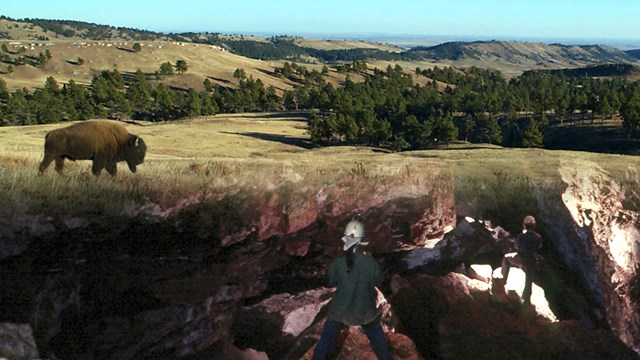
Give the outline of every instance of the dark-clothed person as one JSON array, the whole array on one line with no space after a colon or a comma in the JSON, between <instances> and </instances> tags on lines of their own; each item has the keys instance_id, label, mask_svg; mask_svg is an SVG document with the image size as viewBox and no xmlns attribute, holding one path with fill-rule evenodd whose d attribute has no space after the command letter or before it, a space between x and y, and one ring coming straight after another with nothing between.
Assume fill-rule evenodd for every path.
<instances>
[{"instance_id":1,"label":"dark-clothed person","mask_svg":"<svg viewBox=\"0 0 640 360\"><path fill-rule=\"evenodd\" d=\"M511 265L522 268L525 273L525 284L522 296L523 302L530 305L534 273L537 266L538 256L537 251L542 247L542 238L535 230L536 224L534 216L526 216L524 220L524 231L520 234L518 234L514 242L516 252L505 254L502 261L502 277L506 283Z\"/></svg>"},{"instance_id":2,"label":"dark-clothed person","mask_svg":"<svg viewBox=\"0 0 640 360\"><path fill-rule=\"evenodd\" d=\"M377 294L376 287L381 285L384 278L375 259L365 254L360 250L359 246L368 244L361 241L364 234L363 224L358 221L350 221L345 230L345 235L342 239L345 243L343 248L346 252L344 256L337 257L328 269L329 286L335 286L336 289L322 333L313 355L314 360L324 359L332 349L341 331L347 326L360 325L368 338L378 359L384 360L393 359L388 342L381 325L376 305Z\"/></svg>"}]
</instances>

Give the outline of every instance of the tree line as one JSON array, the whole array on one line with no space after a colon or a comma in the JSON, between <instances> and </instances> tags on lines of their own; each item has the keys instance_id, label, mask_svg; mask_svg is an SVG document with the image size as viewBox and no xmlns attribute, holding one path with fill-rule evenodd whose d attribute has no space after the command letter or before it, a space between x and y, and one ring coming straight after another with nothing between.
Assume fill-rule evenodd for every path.
<instances>
[{"instance_id":1,"label":"tree line","mask_svg":"<svg viewBox=\"0 0 640 360\"><path fill-rule=\"evenodd\" d=\"M543 131L551 120L560 123L596 123L619 115L629 137L635 136L640 123L640 84L619 79L604 80L587 77L570 78L561 72L530 71L508 81L499 71L475 68L463 69L446 68L416 69L412 74L397 66L370 70L362 60L333 68L347 75L342 86L335 87L324 79L330 69L325 66L322 71L287 62L275 71L277 75L294 80L298 85L278 96L273 86L267 87L261 80L248 77L243 69L236 69L234 76L238 85L233 88L216 88L208 78L203 81L204 91L172 89L138 70L135 74L122 74L116 70L105 70L93 77L89 87L71 81L62 85L50 76L42 88L33 90L21 89L10 92L0 78L0 125L26 125L95 118L126 118L165 121L219 113L275 111L286 109L313 110L309 123L310 140L320 145L343 144L386 146L397 150L422 149L456 140L527 147L544 145ZM155 75L156 80L187 69L186 62L162 65ZM364 81L357 83L351 80L351 72L364 76ZM414 77L423 77L423 86Z\"/></svg>"},{"instance_id":2,"label":"tree line","mask_svg":"<svg viewBox=\"0 0 640 360\"><path fill-rule=\"evenodd\" d=\"M427 85L416 84L410 75L400 67L389 66L385 72L377 69L361 83L354 83L347 78L344 87L336 88L328 84L299 87L291 91L296 107L320 109L310 120L309 130L313 142L320 144L359 144L388 146L397 150L420 149L457 140L525 147L540 147L544 145L543 129L547 128L552 118L561 125L566 122L595 123L620 115L629 138L635 136L640 123L640 84L619 79L604 80L587 77L569 78L562 73L531 71L507 81L499 71L472 68L464 70L451 68L415 69L415 75L427 77Z\"/></svg>"},{"instance_id":3,"label":"tree line","mask_svg":"<svg viewBox=\"0 0 640 360\"><path fill-rule=\"evenodd\" d=\"M37 25L46 33L51 34L52 37L57 37L56 35L67 37L73 37L75 36L86 39L99 40L111 40L116 32L118 36L135 40L154 40L162 38L161 34L146 30L124 27L116 27L80 21L68 20L34 19L27 18L21 19L14 19L10 17L0 16L0 19L5 19L11 21L17 21L29 23L30 29ZM48 36L41 40L48 40Z\"/></svg>"},{"instance_id":4,"label":"tree line","mask_svg":"<svg viewBox=\"0 0 640 360\"><path fill-rule=\"evenodd\" d=\"M252 77L239 79L237 89L215 89L211 86L207 87L207 79L203 91L173 89L159 82L149 81L148 75L139 70L135 74L124 76L117 70L105 70L93 77L90 86L81 85L72 80L62 85L53 77L48 77L42 87L34 90L19 89L9 93L5 82L0 78L0 126L56 123L62 121L84 120L94 118L109 118L113 119L128 118L139 120L168 121L190 117L213 115L219 112L251 112L281 110L280 101L273 87L266 87L259 79L255 81Z\"/></svg>"}]
</instances>

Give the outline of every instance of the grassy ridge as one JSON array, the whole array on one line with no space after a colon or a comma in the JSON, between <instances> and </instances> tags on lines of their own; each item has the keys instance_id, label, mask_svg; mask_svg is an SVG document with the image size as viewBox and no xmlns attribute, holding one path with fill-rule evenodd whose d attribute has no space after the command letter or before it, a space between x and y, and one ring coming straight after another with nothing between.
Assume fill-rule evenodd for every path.
<instances>
[{"instance_id":1,"label":"grassy ridge","mask_svg":"<svg viewBox=\"0 0 640 360\"><path fill-rule=\"evenodd\" d=\"M370 149L336 148L308 150L299 144L306 144L305 123L299 118L256 117L248 116L219 116L212 119L202 119L186 122L143 126L127 125L128 130L143 137L149 149L145 163L139 167L137 175L132 175L121 162L117 176L113 179L105 173L96 179L90 173L90 161L65 162L65 177L60 177L51 166L42 177L37 177L37 168L42 156L42 145L46 131L67 124L19 127L5 127L0 130L4 145L0 158L0 171L5 175L0 178L0 201L4 203L27 202L31 213L62 214L68 217L92 214L117 216L124 213L134 214L144 206L153 207L142 211L164 212L180 203L201 196L214 197L247 189L276 189L293 184L297 187L310 186L316 188L331 184L351 182L355 179L373 180L380 183L405 176L403 164L395 161L401 157L391 154L381 157Z\"/></svg>"},{"instance_id":2,"label":"grassy ridge","mask_svg":"<svg viewBox=\"0 0 640 360\"><path fill-rule=\"evenodd\" d=\"M506 209L513 211L514 204L525 207L535 206L524 194L531 186L557 188L560 176L558 170L562 163L576 158L597 163L625 188L629 196L626 200L628 207L637 209L639 189L636 157L629 156L532 149L506 149L493 146L464 147L401 153L387 153L364 147L305 148L307 134L302 119L285 115L264 114L260 117L251 114L198 119L186 122L143 126L126 125L129 131L143 137L148 146L147 159L133 176L121 162L118 174L114 179L105 173L97 179L90 174L90 161L65 162L66 177L59 177L51 167L42 177L37 176L37 168L42 156L42 145L46 131L66 124L0 128L3 147L0 153L0 204L26 203L31 214L53 214L68 217L94 214L108 216L168 213L192 201L205 197L211 199L248 189L257 196L263 191L331 187L377 188L387 186L410 186L411 181L439 183L455 180L459 208L474 207L473 211L488 214Z\"/></svg>"}]
</instances>

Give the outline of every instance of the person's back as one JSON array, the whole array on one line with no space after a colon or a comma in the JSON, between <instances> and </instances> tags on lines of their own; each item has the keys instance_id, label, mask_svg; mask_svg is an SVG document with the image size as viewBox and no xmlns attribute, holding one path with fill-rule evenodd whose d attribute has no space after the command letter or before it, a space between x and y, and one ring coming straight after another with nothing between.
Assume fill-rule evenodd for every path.
<instances>
[{"instance_id":1,"label":"person's back","mask_svg":"<svg viewBox=\"0 0 640 360\"><path fill-rule=\"evenodd\" d=\"M383 275L378 266L376 261L370 256L365 255L359 251L352 252L353 260L353 266L351 270L348 269L347 258L349 254L338 258L330 265L328 273L329 281L329 285L337 287L329 312L328 316L333 319L348 325L358 325L365 324L375 319L378 314L376 307L376 286L380 286L383 280Z\"/></svg>"},{"instance_id":2,"label":"person's back","mask_svg":"<svg viewBox=\"0 0 640 360\"><path fill-rule=\"evenodd\" d=\"M515 241L515 245L517 252L522 258L525 261L530 262L534 261L538 250L541 246L542 242L541 236L534 230L530 229L522 233L517 236Z\"/></svg>"}]
</instances>

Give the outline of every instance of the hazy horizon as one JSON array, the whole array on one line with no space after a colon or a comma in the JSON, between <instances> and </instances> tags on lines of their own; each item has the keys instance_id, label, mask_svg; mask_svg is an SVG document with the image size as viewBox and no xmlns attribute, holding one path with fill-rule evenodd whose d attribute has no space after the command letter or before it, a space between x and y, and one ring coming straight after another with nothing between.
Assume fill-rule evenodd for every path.
<instances>
[{"instance_id":1,"label":"hazy horizon","mask_svg":"<svg viewBox=\"0 0 640 360\"><path fill-rule=\"evenodd\" d=\"M636 21L640 10L640 2L633 0L615 0L605 3L594 0L541 0L536 2L485 0L460 0L453 2L442 0L406 0L398 3L379 0L325 0L321 2L302 2L291 0L256 1L252 0L219 1L213 0L192 0L188 2L174 0L140 1L119 0L78 2L70 0L51 1L47 0L3 0L1 14L16 19L32 18L70 20L160 32L198 32L284 35L327 34L337 38L352 34L369 38L381 38L398 40L414 39L487 40L525 40L547 42L558 40L585 43L594 41L607 44L640 44L640 22Z\"/></svg>"},{"instance_id":2,"label":"hazy horizon","mask_svg":"<svg viewBox=\"0 0 640 360\"><path fill-rule=\"evenodd\" d=\"M199 32L204 33L216 33L224 35L232 35L253 36L267 38L278 36L288 36L319 40L347 40L389 44L408 49L419 46L433 46L448 42L501 41L510 41L570 45L605 45L624 50L640 49L640 39L600 38L559 38L518 36L500 36L458 35L410 34L378 33L363 33L295 32L287 33L239 31L209 30L195 31L191 30L159 31L139 27L119 26L107 23L94 23L100 25L130 28L157 32L162 34ZM16 20L25 20L28 18L16 18L7 16ZM73 20L71 19L47 19L51 20ZM91 23L95 22L81 20L76 20ZM33 17L31 19L46 19Z\"/></svg>"},{"instance_id":3,"label":"hazy horizon","mask_svg":"<svg viewBox=\"0 0 640 360\"><path fill-rule=\"evenodd\" d=\"M508 41L529 42L550 44L577 45L606 45L618 48L623 50L640 49L640 39L593 38L564 38L499 36L457 35L406 34L364 33L300 33L280 34L261 32L254 33L242 32L217 32L228 35L235 34L247 36L255 36L268 38L274 36L296 36L313 39L322 40L358 40L393 44L399 46L408 48L418 46L432 46L447 42L453 42L460 41L464 42L483 41Z\"/></svg>"}]
</instances>

